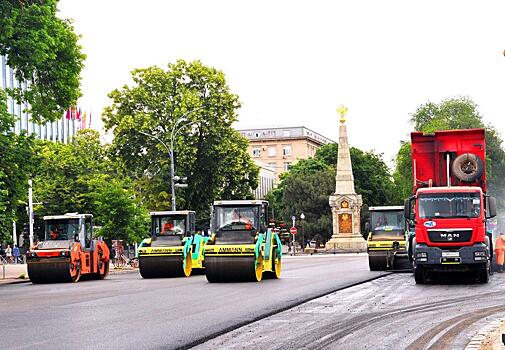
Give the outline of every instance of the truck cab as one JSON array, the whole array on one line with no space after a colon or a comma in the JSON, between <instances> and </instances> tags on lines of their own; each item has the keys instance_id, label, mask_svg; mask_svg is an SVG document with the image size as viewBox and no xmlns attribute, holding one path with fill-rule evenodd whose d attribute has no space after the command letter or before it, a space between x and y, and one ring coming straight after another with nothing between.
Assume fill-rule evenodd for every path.
<instances>
[{"instance_id":1,"label":"truck cab","mask_svg":"<svg viewBox=\"0 0 505 350\"><path fill-rule=\"evenodd\" d=\"M230 243L235 244L254 244L257 238L257 232L266 232L267 222L268 202L264 201L216 201L213 207L211 230L214 234L214 239L217 244L226 244Z\"/></svg>"}]
</instances>

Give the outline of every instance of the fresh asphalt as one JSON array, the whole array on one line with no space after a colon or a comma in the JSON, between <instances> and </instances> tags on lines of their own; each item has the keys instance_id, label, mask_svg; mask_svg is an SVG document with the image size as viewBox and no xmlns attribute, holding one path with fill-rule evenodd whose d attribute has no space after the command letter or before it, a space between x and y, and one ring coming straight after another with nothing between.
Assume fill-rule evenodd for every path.
<instances>
[{"instance_id":1,"label":"fresh asphalt","mask_svg":"<svg viewBox=\"0 0 505 350\"><path fill-rule=\"evenodd\" d=\"M265 280L259 283L240 283L210 284L203 275L186 278L158 279L144 279L136 272L111 275L104 281L83 281L73 284L34 285L29 283L0 286L0 324L2 349L94 349L117 348L126 349L185 348L195 345L246 324L339 289L379 277L381 273L368 271L367 254L346 254L342 255L289 256L284 258L281 280Z\"/></svg>"},{"instance_id":2,"label":"fresh asphalt","mask_svg":"<svg viewBox=\"0 0 505 350\"><path fill-rule=\"evenodd\" d=\"M274 349L279 350L302 349L403 349L414 350L465 349L473 338L484 326L505 317L505 274L494 274L488 284L481 284L447 275L432 283L424 285L416 285L411 272L390 275L332 293L263 319L217 337L195 347L199 350L216 349L230 350L241 349Z\"/></svg>"}]
</instances>

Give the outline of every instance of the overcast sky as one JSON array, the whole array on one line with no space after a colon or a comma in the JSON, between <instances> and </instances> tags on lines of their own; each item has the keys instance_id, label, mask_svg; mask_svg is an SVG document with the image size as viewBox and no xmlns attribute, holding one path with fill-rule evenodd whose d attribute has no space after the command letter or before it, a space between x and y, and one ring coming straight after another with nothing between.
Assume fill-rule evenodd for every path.
<instances>
[{"instance_id":1,"label":"overcast sky","mask_svg":"<svg viewBox=\"0 0 505 350\"><path fill-rule=\"evenodd\" d=\"M348 132L350 145L383 153L384 160L390 163L402 139L408 139L411 128L408 122L410 116L420 105L429 101L438 102L449 97L468 96L475 102L486 123L492 124L505 136L505 56L505 1L454 1L444 0L404 1L351 0L345 1L243 1L83 0L60 0L60 17L73 19L76 32L82 36L80 42L87 57L82 75L83 96L78 105L93 113L92 126L98 130L102 127L97 117L109 102L107 93L129 82L131 69L157 65L163 67L180 58L190 61L197 59L224 72L232 92L239 95L242 106L236 127L281 126L305 126L334 140L338 139L338 118L335 108L342 104L348 107Z\"/></svg>"}]
</instances>

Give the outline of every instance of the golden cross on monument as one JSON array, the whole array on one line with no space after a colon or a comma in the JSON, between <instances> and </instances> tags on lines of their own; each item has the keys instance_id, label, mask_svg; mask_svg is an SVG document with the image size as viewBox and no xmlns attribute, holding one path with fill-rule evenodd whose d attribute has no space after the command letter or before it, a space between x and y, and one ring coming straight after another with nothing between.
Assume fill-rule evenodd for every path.
<instances>
[{"instance_id":1,"label":"golden cross on monument","mask_svg":"<svg viewBox=\"0 0 505 350\"><path fill-rule=\"evenodd\" d=\"M346 121L345 116L345 115L348 111L348 108L346 106L342 105L341 105L337 108L336 112L340 114L340 121L342 124Z\"/></svg>"}]
</instances>

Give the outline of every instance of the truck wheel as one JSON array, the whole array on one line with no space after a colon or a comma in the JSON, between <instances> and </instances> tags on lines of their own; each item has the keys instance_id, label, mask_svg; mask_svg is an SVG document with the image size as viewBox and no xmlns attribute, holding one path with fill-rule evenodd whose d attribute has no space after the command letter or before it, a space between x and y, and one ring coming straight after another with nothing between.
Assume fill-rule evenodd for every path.
<instances>
[{"instance_id":1,"label":"truck wheel","mask_svg":"<svg viewBox=\"0 0 505 350\"><path fill-rule=\"evenodd\" d=\"M452 171L455 176L460 180L466 182L472 182L478 179L483 175L484 169L484 164L482 159L478 156L472 153L465 153L457 157L453 162L452 167Z\"/></svg>"},{"instance_id":2,"label":"truck wheel","mask_svg":"<svg viewBox=\"0 0 505 350\"><path fill-rule=\"evenodd\" d=\"M421 266L416 266L414 269L414 276L416 284L425 284L426 280L425 275L425 271L423 267Z\"/></svg>"},{"instance_id":3,"label":"truck wheel","mask_svg":"<svg viewBox=\"0 0 505 350\"><path fill-rule=\"evenodd\" d=\"M478 270L478 282L482 284L484 284L488 283L490 278L489 269L486 264L485 266Z\"/></svg>"}]
</instances>

